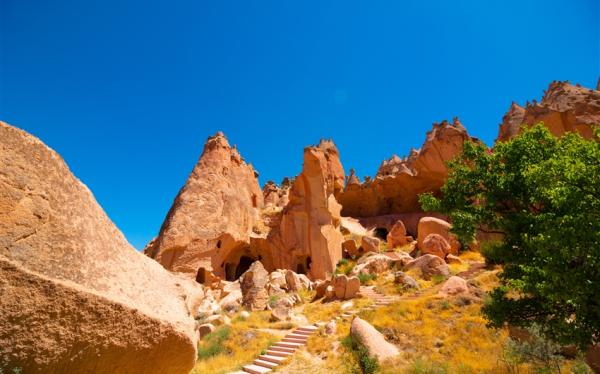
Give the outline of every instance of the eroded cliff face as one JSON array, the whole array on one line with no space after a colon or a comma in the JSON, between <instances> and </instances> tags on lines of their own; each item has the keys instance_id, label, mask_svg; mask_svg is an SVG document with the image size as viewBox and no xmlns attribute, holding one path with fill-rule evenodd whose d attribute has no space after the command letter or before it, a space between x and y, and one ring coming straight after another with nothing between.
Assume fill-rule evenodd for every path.
<instances>
[{"instance_id":1,"label":"eroded cliff face","mask_svg":"<svg viewBox=\"0 0 600 374\"><path fill-rule=\"evenodd\" d=\"M593 134L592 126L600 123L600 91L586 88L579 85L573 85L567 82L554 81L548 87L540 103L535 102L527 103L523 108L514 102L505 115L499 129L497 141L504 141L516 136L519 132L522 124L529 126L540 122L544 123L555 136L559 136L568 131L576 132L587 138L591 138Z\"/></svg>"},{"instance_id":2,"label":"eroded cliff face","mask_svg":"<svg viewBox=\"0 0 600 374\"><path fill-rule=\"evenodd\" d=\"M242 261L251 263L251 258L258 258L260 253L251 253L250 237L259 225L259 211L263 206L263 194L258 183L257 174L251 165L246 163L235 148L230 146L224 135L219 132L207 140L202 154L185 184L177 196L161 228L158 237L148 244L145 253L163 265L166 269L184 274L202 283L209 272L224 279L236 279L246 270L238 267Z\"/></svg>"},{"instance_id":3,"label":"eroded cliff face","mask_svg":"<svg viewBox=\"0 0 600 374\"><path fill-rule=\"evenodd\" d=\"M133 249L97 203L89 189L74 176L60 156L36 138L0 121L0 301L0 362L12 368L20 368L27 373L81 373L85 372L108 373L188 373L195 363L198 336L193 315L204 294L202 288L195 283L172 275L158 264Z\"/></svg>"},{"instance_id":4,"label":"eroded cliff face","mask_svg":"<svg viewBox=\"0 0 600 374\"><path fill-rule=\"evenodd\" d=\"M382 162L375 178L366 180L361 184L355 176L349 178L346 188L336 194L336 198L343 206L342 215L356 217L371 217L395 214L403 214L421 212L418 200L418 195L425 192L432 192L437 193L446 180L448 171L445 163L461 153L465 141L477 141L477 139L470 137L461 123L456 118L453 123L445 122L434 124L432 130L428 132L424 144L420 150L411 150L409 156L403 159L395 155L391 158Z\"/></svg>"},{"instance_id":5,"label":"eroded cliff face","mask_svg":"<svg viewBox=\"0 0 600 374\"><path fill-rule=\"evenodd\" d=\"M268 235L259 245L271 248L274 263L277 268L291 269L299 273L304 273L315 279L323 279L334 273L336 264L342 257L341 245L344 238L340 231L341 217L341 205L335 200L335 194L344 188L344 171L339 158L338 151L332 141L321 141L318 146L304 148L304 162L302 171L295 179L289 192L289 201L280 214L275 216L271 224L271 230Z\"/></svg>"}]
</instances>

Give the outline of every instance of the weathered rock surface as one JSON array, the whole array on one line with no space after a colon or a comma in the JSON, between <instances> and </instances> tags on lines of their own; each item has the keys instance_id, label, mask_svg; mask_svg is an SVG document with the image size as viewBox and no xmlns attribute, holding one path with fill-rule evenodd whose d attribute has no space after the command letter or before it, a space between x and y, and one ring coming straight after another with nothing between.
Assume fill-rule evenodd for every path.
<instances>
[{"instance_id":1,"label":"weathered rock surface","mask_svg":"<svg viewBox=\"0 0 600 374\"><path fill-rule=\"evenodd\" d=\"M265 269L261 262L255 261L250 267L240 278L240 284L242 295L242 306L247 309L252 311L263 310L266 308L268 302L269 296L266 286L269 278L269 274Z\"/></svg>"},{"instance_id":2,"label":"weathered rock surface","mask_svg":"<svg viewBox=\"0 0 600 374\"><path fill-rule=\"evenodd\" d=\"M420 248L423 254L432 254L444 259L451 249L450 244L441 235L433 233L434 234L430 234L424 239Z\"/></svg>"},{"instance_id":3,"label":"weathered rock surface","mask_svg":"<svg viewBox=\"0 0 600 374\"><path fill-rule=\"evenodd\" d=\"M600 124L600 91L594 90L564 82L554 81L548 87L540 103L527 103L524 108L513 102L504 117L499 129L497 141L505 141L519 134L522 123L528 126L543 122L555 136L559 136L568 131L576 132L587 138L591 138L593 134L593 125Z\"/></svg>"},{"instance_id":4,"label":"weathered rock surface","mask_svg":"<svg viewBox=\"0 0 600 374\"><path fill-rule=\"evenodd\" d=\"M337 264L342 257L342 248L343 236L340 230L341 217L340 213L341 207L334 195L343 189L344 181L344 171L339 159L339 154L333 142L322 140L319 145L305 148L304 153L304 162L302 171L295 179L289 193L289 202L283 210L279 226L273 228L264 244L270 247L275 267L295 270L298 273L305 273L313 279L324 279L329 277L334 271Z\"/></svg>"},{"instance_id":5,"label":"weathered rock surface","mask_svg":"<svg viewBox=\"0 0 600 374\"><path fill-rule=\"evenodd\" d=\"M425 251L424 242L427 237L431 234L437 234L444 238L450 246L450 249L446 253L457 255L460 248L460 243L454 234L450 233L451 224L441 219L428 216L429 217L424 217L419 220L418 229L418 234L417 243L418 247L421 251Z\"/></svg>"},{"instance_id":6,"label":"weathered rock surface","mask_svg":"<svg viewBox=\"0 0 600 374\"><path fill-rule=\"evenodd\" d=\"M349 258L351 258L357 256L362 253L361 252L361 248L359 247L354 239L348 239L342 243L342 247L344 255Z\"/></svg>"},{"instance_id":7,"label":"weathered rock surface","mask_svg":"<svg viewBox=\"0 0 600 374\"><path fill-rule=\"evenodd\" d=\"M381 361L397 356L400 352L396 346L386 341L384 336L371 325L367 322L358 317L355 317L352 322L350 332L353 337L354 338L367 349L369 356L374 357Z\"/></svg>"},{"instance_id":8,"label":"weathered rock surface","mask_svg":"<svg viewBox=\"0 0 600 374\"><path fill-rule=\"evenodd\" d=\"M360 253L366 253L371 252L378 253L380 248L380 241L378 238L367 236L363 236L361 239L361 244L362 252Z\"/></svg>"},{"instance_id":9,"label":"weathered rock surface","mask_svg":"<svg viewBox=\"0 0 600 374\"><path fill-rule=\"evenodd\" d=\"M268 181L263 188L263 193L264 203L265 207L274 207L283 208L289 201L289 191L291 186L291 182L288 178L284 178L280 187L272 181Z\"/></svg>"},{"instance_id":10,"label":"weathered rock surface","mask_svg":"<svg viewBox=\"0 0 600 374\"><path fill-rule=\"evenodd\" d=\"M448 277L450 273L447 264L440 257L429 254L426 254L415 259L404 266L404 269L407 270L412 268L416 268L420 270L422 275L424 279L429 279L433 276L441 276Z\"/></svg>"},{"instance_id":11,"label":"weathered rock surface","mask_svg":"<svg viewBox=\"0 0 600 374\"><path fill-rule=\"evenodd\" d=\"M439 295L444 296L452 296L460 294L468 294L469 290L468 285L466 280L460 277L456 276L452 276L445 282L439 292Z\"/></svg>"},{"instance_id":12,"label":"weathered rock surface","mask_svg":"<svg viewBox=\"0 0 600 374\"><path fill-rule=\"evenodd\" d=\"M394 281L395 283L400 285L407 289L420 289L420 287L416 281L416 280L402 272L403 271L399 271L394 274Z\"/></svg>"},{"instance_id":13,"label":"weathered rock surface","mask_svg":"<svg viewBox=\"0 0 600 374\"><path fill-rule=\"evenodd\" d=\"M355 276L362 274L366 275L373 274L378 274L390 270L393 265L401 260L395 260L383 254L372 254L364 256L360 259L352 270L351 274Z\"/></svg>"},{"instance_id":14,"label":"weathered rock surface","mask_svg":"<svg viewBox=\"0 0 600 374\"><path fill-rule=\"evenodd\" d=\"M202 287L192 282L172 275L154 261L134 250L102 210L87 187L74 177L61 157L36 138L0 121L0 301L0 361L5 367L20 368L23 373L141 373L188 373L195 363L198 336L193 315L203 295Z\"/></svg>"},{"instance_id":15,"label":"weathered rock surface","mask_svg":"<svg viewBox=\"0 0 600 374\"><path fill-rule=\"evenodd\" d=\"M162 226L158 237L145 248L145 253L156 260L168 270L184 273L189 277L204 283L203 275L206 270L223 279L236 280L245 269L239 266L243 256L250 259L257 259L262 253L253 253L249 245L250 237L259 218L258 211L263 205L263 193L258 185L257 174L251 165L245 163L235 147L231 147L223 134L219 132L207 140L202 154L185 184L179 192ZM261 257L269 259L268 254Z\"/></svg>"},{"instance_id":16,"label":"weathered rock surface","mask_svg":"<svg viewBox=\"0 0 600 374\"><path fill-rule=\"evenodd\" d=\"M400 220L398 220L391 229L388 234L386 239L388 247L388 249L392 249L398 247L404 246L412 241L412 238L407 235L406 229L404 223Z\"/></svg>"},{"instance_id":17,"label":"weathered rock surface","mask_svg":"<svg viewBox=\"0 0 600 374\"><path fill-rule=\"evenodd\" d=\"M343 207L342 212L343 216L360 217L369 217L400 213L407 213L422 212L418 200L418 195L425 192L431 192L438 193L440 188L444 184L448 171L445 163L462 152L463 142L468 141L477 141L468 135L466 130L456 118L453 123L444 122L433 125L433 129L428 133L425 142L420 150L412 150L407 158L401 159L397 155L382 163L376 176L372 181L366 181L361 184L353 183L348 183L345 190L338 193L336 197Z\"/></svg>"},{"instance_id":18,"label":"weathered rock surface","mask_svg":"<svg viewBox=\"0 0 600 374\"><path fill-rule=\"evenodd\" d=\"M340 300L347 300L355 297L359 290L360 286L360 282L358 278L354 277L348 277L345 275L338 275L333 278L332 282L334 289L336 298Z\"/></svg>"}]
</instances>

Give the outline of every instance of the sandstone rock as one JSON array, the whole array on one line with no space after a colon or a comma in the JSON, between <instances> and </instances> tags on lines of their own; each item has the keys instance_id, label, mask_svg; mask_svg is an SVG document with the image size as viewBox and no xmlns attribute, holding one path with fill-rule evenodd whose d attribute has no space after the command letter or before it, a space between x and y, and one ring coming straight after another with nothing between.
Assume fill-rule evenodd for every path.
<instances>
[{"instance_id":1,"label":"sandstone rock","mask_svg":"<svg viewBox=\"0 0 600 374\"><path fill-rule=\"evenodd\" d=\"M240 285L239 280L237 280L234 282L221 281L221 293L220 295L221 299L225 297L234 292L238 292L238 290L241 294L241 289Z\"/></svg>"},{"instance_id":2,"label":"sandstone rock","mask_svg":"<svg viewBox=\"0 0 600 374\"><path fill-rule=\"evenodd\" d=\"M360 280L356 277L349 277L348 280L346 287L346 290L344 295L344 299L350 299L355 297L358 293L360 286Z\"/></svg>"},{"instance_id":3,"label":"sandstone rock","mask_svg":"<svg viewBox=\"0 0 600 374\"><path fill-rule=\"evenodd\" d=\"M273 207L282 208L290 201L288 196L291 185L288 179L286 177L282 183L281 187L277 186L273 181L269 181L264 185L263 189L263 193L264 205L267 207Z\"/></svg>"},{"instance_id":4,"label":"sandstone rock","mask_svg":"<svg viewBox=\"0 0 600 374\"><path fill-rule=\"evenodd\" d=\"M337 329L337 325L334 319L325 325L325 333L328 335L334 335Z\"/></svg>"},{"instance_id":5,"label":"sandstone rock","mask_svg":"<svg viewBox=\"0 0 600 374\"><path fill-rule=\"evenodd\" d=\"M340 310L345 311L343 310L351 309L354 305L355 304L351 301L347 301L342 304L341 303Z\"/></svg>"},{"instance_id":6,"label":"sandstone rock","mask_svg":"<svg viewBox=\"0 0 600 374\"><path fill-rule=\"evenodd\" d=\"M304 274L297 274L297 276L301 284L304 289L312 290L313 288L312 283L308 277Z\"/></svg>"},{"instance_id":7,"label":"sandstone rock","mask_svg":"<svg viewBox=\"0 0 600 374\"><path fill-rule=\"evenodd\" d=\"M431 254L437 256L444 259L451 249L450 245L441 235L437 234L429 234L423 241L420 249L423 254Z\"/></svg>"},{"instance_id":8,"label":"sandstone rock","mask_svg":"<svg viewBox=\"0 0 600 374\"><path fill-rule=\"evenodd\" d=\"M325 290L325 292L324 299L328 301L334 300L336 296L335 290L333 286L332 285L328 285Z\"/></svg>"},{"instance_id":9,"label":"sandstone rock","mask_svg":"<svg viewBox=\"0 0 600 374\"><path fill-rule=\"evenodd\" d=\"M334 291L335 289L335 295L337 299L344 299L348 278L346 275L336 275L333 281Z\"/></svg>"},{"instance_id":10,"label":"sandstone rock","mask_svg":"<svg viewBox=\"0 0 600 374\"><path fill-rule=\"evenodd\" d=\"M220 308L225 311L230 313L238 311L241 307L242 301L243 296L241 290L236 290L231 292L226 296L219 301Z\"/></svg>"},{"instance_id":11,"label":"sandstone rock","mask_svg":"<svg viewBox=\"0 0 600 374\"><path fill-rule=\"evenodd\" d=\"M433 275L448 277L450 273L447 264L440 258L433 255L427 254L417 258L405 265L404 269L406 270L416 268L420 270L422 275L424 279L430 279Z\"/></svg>"},{"instance_id":12,"label":"sandstone rock","mask_svg":"<svg viewBox=\"0 0 600 374\"><path fill-rule=\"evenodd\" d=\"M443 122L439 124L434 124L420 150L412 150L407 158L394 157L382 163L376 176L373 181L366 181L361 184L353 183L346 186L345 190L335 195L337 199L343 207L341 215L356 217L369 217L400 213L410 213L421 212L418 195L427 192L439 193L440 187L444 184L448 173L446 162L461 154L464 141L479 141L468 135L466 130L456 118L453 123Z\"/></svg>"},{"instance_id":13,"label":"sandstone rock","mask_svg":"<svg viewBox=\"0 0 600 374\"><path fill-rule=\"evenodd\" d=\"M368 230L361 224L359 220L351 217L341 217L340 230L345 235L364 236L368 234Z\"/></svg>"},{"instance_id":14,"label":"sandstone rock","mask_svg":"<svg viewBox=\"0 0 600 374\"><path fill-rule=\"evenodd\" d=\"M336 201L334 194L343 189L344 179L344 173L336 146L330 141L321 141L318 146L308 147L304 149L304 162L302 172L295 179L289 193L289 203L284 207L279 224L272 228L264 245L269 248L275 266L294 270L298 273L306 274L313 279L325 279L333 273L337 264L342 257L342 251L341 244L343 240L343 236L340 231L341 214L340 216L341 205Z\"/></svg>"},{"instance_id":15,"label":"sandstone rock","mask_svg":"<svg viewBox=\"0 0 600 374\"><path fill-rule=\"evenodd\" d=\"M440 290L438 294L442 296L452 296L460 294L469 294L469 289L466 280L460 277L456 276L452 276L446 281Z\"/></svg>"},{"instance_id":16,"label":"sandstone rock","mask_svg":"<svg viewBox=\"0 0 600 374\"><path fill-rule=\"evenodd\" d=\"M528 126L541 122L556 136L560 136L568 131L576 132L586 138L591 138L593 134L593 126L600 123L600 91L585 88L565 82L554 81L548 87L540 103L528 104L522 107L513 102L509 110L504 117L499 129L497 142L505 141L519 134L522 123Z\"/></svg>"},{"instance_id":17,"label":"sandstone rock","mask_svg":"<svg viewBox=\"0 0 600 374\"><path fill-rule=\"evenodd\" d=\"M352 270L351 274L356 276L360 274L377 274L382 273L390 269L395 262L394 260L387 256L383 254L371 254L373 255L368 255L360 259Z\"/></svg>"},{"instance_id":18,"label":"sandstone rock","mask_svg":"<svg viewBox=\"0 0 600 374\"><path fill-rule=\"evenodd\" d=\"M294 272L288 269L285 273L285 277L287 285L287 290L292 292L296 292L302 290L310 288L310 280L303 274L299 275Z\"/></svg>"},{"instance_id":19,"label":"sandstone rock","mask_svg":"<svg viewBox=\"0 0 600 374\"><path fill-rule=\"evenodd\" d=\"M450 246L448 253L457 255L460 248L460 244L455 235L450 233L451 224L438 218L432 217L424 217L419 221L418 228L418 236L417 240L418 244L418 248L422 251L424 251L424 240L431 234L438 234L446 240ZM444 258L445 255L440 257Z\"/></svg>"},{"instance_id":20,"label":"sandstone rock","mask_svg":"<svg viewBox=\"0 0 600 374\"><path fill-rule=\"evenodd\" d=\"M275 307L272 309L271 314L270 321L273 322L287 321L291 320L292 316L291 308L288 301L282 301L277 303Z\"/></svg>"},{"instance_id":21,"label":"sandstone rock","mask_svg":"<svg viewBox=\"0 0 600 374\"><path fill-rule=\"evenodd\" d=\"M240 278L240 283L242 295L242 305L243 307L252 311L263 310L266 308L269 297L268 293L265 287L266 286L269 274L267 272L260 261L255 261L250 267Z\"/></svg>"},{"instance_id":22,"label":"sandstone rock","mask_svg":"<svg viewBox=\"0 0 600 374\"><path fill-rule=\"evenodd\" d=\"M407 237L406 229L402 221L398 220L394 225L389 232L387 236L387 240L388 248L391 249L398 247L403 246L411 242L411 238Z\"/></svg>"},{"instance_id":23,"label":"sandstone rock","mask_svg":"<svg viewBox=\"0 0 600 374\"><path fill-rule=\"evenodd\" d=\"M354 338L367 349L369 356L377 358L380 362L390 358L394 358L400 353L397 347L386 341L383 335L367 322L358 317L355 317L352 322L350 332L353 337Z\"/></svg>"},{"instance_id":24,"label":"sandstone rock","mask_svg":"<svg viewBox=\"0 0 600 374\"><path fill-rule=\"evenodd\" d=\"M462 264L462 260L457 256L450 254L448 254L445 259L447 264Z\"/></svg>"},{"instance_id":25,"label":"sandstone rock","mask_svg":"<svg viewBox=\"0 0 600 374\"><path fill-rule=\"evenodd\" d=\"M325 297L326 291L328 286L330 286L331 282L330 280L319 280L321 281L316 281L314 285L314 288L316 292L314 299L319 299Z\"/></svg>"},{"instance_id":26,"label":"sandstone rock","mask_svg":"<svg viewBox=\"0 0 600 374\"><path fill-rule=\"evenodd\" d=\"M380 245L380 241L378 238L366 236L363 236L361 240L361 244L362 252L364 253L373 252L378 253L379 251Z\"/></svg>"},{"instance_id":27,"label":"sandstone rock","mask_svg":"<svg viewBox=\"0 0 600 374\"><path fill-rule=\"evenodd\" d=\"M258 183L257 174L251 165L246 164L235 148L230 146L224 135L220 132L208 138L201 156L185 184L179 192L168 214L154 243L146 249L148 255L156 260L169 270L184 273L201 283L205 281L205 272L208 271L221 278L233 281L243 273L242 257L249 259L248 264L260 256L270 269L271 253L256 253L256 248L249 248L250 236L259 218L257 210L263 206L263 195Z\"/></svg>"},{"instance_id":28,"label":"sandstone rock","mask_svg":"<svg viewBox=\"0 0 600 374\"><path fill-rule=\"evenodd\" d=\"M117 370L124 373L188 373L195 364L198 334L193 316L204 293L202 287L186 279L170 274L158 264L132 248L95 200L89 189L74 176L60 156L32 135L0 122L0 361L3 366L20 368L23 373L108 373Z\"/></svg>"},{"instance_id":29,"label":"sandstone rock","mask_svg":"<svg viewBox=\"0 0 600 374\"><path fill-rule=\"evenodd\" d=\"M355 240L353 239L348 239L342 243L342 247L343 251L347 256L349 258L353 258L361 254L361 252Z\"/></svg>"},{"instance_id":30,"label":"sandstone rock","mask_svg":"<svg viewBox=\"0 0 600 374\"><path fill-rule=\"evenodd\" d=\"M416 281L411 277L407 275L403 272L399 271L394 274L394 281L395 283L403 286L403 288L408 289L420 289L420 287Z\"/></svg>"},{"instance_id":31,"label":"sandstone rock","mask_svg":"<svg viewBox=\"0 0 600 374\"><path fill-rule=\"evenodd\" d=\"M205 323L201 325L200 325L198 329L201 338L211 333L216 329L214 325L210 323Z\"/></svg>"},{"instance_id":32,"label":"sandstone rock","mask_svg":"<svg viewBox=\"0 0 600 374\"><path fill-rule=\"evenodd\" d=\"M203 320L203 323L207 323L210 324L214 326L218 326L231 323L228 317L224 315L218 314L210 316Z\"/></svg>"}]
</instances>

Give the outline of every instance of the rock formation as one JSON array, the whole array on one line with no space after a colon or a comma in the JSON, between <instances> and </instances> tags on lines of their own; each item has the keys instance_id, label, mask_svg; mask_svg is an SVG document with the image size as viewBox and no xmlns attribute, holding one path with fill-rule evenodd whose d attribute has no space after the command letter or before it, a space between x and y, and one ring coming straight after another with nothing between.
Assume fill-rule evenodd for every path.
<instances>
[{"instance_id":1,"label":"rock formation","mask_svg":"<svg viewBox=\"0 0 600 374\"><path fill-rule=\"evenodd\" d=\"M445 254L452 254L457 255L461 246L460 243L454 234L450 233L451 224L441 219L428 216L423 218L419 221L418 228L418 239L417 237L418 248L425 253L433 253L427 250L433 248L425 245L425 240L432 234L436 234L446 241L449 247L440 257L444 258ZM441 241L434 239L438 244ZM443 243L441 247L444 247Z\"/></svg>"},{"instance_id":2,"label":"rock formation","mask_svg":"<svg viewBox=\"0 0 600 374\"><path fill-rule=\"evenodd\" d=\"M352 322L350 330L350 334L361 344L366 348L369 356L371 357L375 357L380 361L393 358L401 353L396 346L386 341L385 336L367 322L358 317L355 317Z\"/></svg>"},{"instance_id":3,"label":"rock formation","mask_svg":"<svg viewBox=\"0 0 600 374\"><path fill-rule=\"evenodd\" d=\"M519 133L522 124L529 126L543 121L554 135L559 136L568 131L576 132L589 139L593 134L592 126L600 124L600 91L586 88L566 82L553 81L548 87L540 103L528 103L524 108L513 102L504 117L499 129L497 141L506 141Z\"/></svg>"},{"instance_id":4,"label":"rock formation","mask_svg":"<svg viewBox=\"0 0 600 374\"><path fill-rule=\"evenodd\" d=\"M259 220L259 210L263 205L263 193L259 186L256 173L251 165L245 163L235 147L231 147L223 134L219 132L207 140L202 154L185 184L177 196L160 230L158 237L146 247L145 253L156 260L169 270L183 273L203 284L209 273L230 280L235 280L246 270L253 261L262 257L260 253L254 253L250 247L250 238ZM271 267L267 260L263 260L264 266Z\"/></svg>"},{"instance_id":5,"label":"rock formation","mask_svg":"<svg viewBox=\"0 0 600 374\"><path fill-rule=\"evenodd\" d=\"M305 148L304 153L304 162L302 171L295 179L289 193L289 202L283 210L279 224L273 228L264 245L270 248L273 258L273 262L277 268L285 268L294 270L298 273L307 274L314 279L325 279L334 272L337 263L342 257L342 248L343 236L340 230L341 217L340 213L341 207L334 196L344 188L344 171L339 159L339 153L333 142L322 140L319 145Z\"/></svg>"},{"instance_id":6,"label":"rock formation","mask_svg":"<svg viewBox=\"0 0 600 374\"><path fill-rule=\"evenodd\" d=\"M87 187L74 177L61 157L36 138L0 121L0 300L0 361L4 367L19 368L25 373L188 373L195 363L198 335L191 312L196 309L202 295L202 287L190 281L176 278L154 261L135 251L102 210Z\"/></svg>"},{"instance_id":7,"label":"rock formation","mask_svg":"<svg viewBox=\"0 0 600 374\"><path fill-rule=\"evenodd\" d=\"M345 190L338 193L336 197L343 207L341 215L356 217L371 217L392 214L421 212L418 200L418 195L425 192L438 192L440 187L444 184L448 173L446 163L462 152L463 142L468 141L478 141L469 136L466 130L456 118L453 123L444 122L433 125L433 129L428 133L425 142L420 150L412 150L409 156L403 159L395 155L382 163L376 176L373 181L366 181L361 184L356 183L348 184Z\"/></svg>"}]
</instances>

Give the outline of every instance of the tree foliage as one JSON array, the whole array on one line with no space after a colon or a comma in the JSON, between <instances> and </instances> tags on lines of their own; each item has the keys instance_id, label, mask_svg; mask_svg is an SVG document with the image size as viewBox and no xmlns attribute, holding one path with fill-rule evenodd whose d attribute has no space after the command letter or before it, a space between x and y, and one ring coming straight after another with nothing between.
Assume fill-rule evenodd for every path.
<instances>
[{"instance_id":1,"label":"tree foliage","mask_svg":"<svg viewBox=\"0 0 600 374\"><path fill-rule=\"evenodd\" d=\"M471 243L478 226L503 233L503 239L488 246L484 254L489 262L502 263L501 286L493 291L483 310L492 327L500 327L506 323L523 327L538 325L545 336L560 343L578 343L581 347L600 341L600 154L599 131L595 131L595 140L586 140L576 134L569 133L559 138L554 137L542 123L524 130L520 135L506 142L496 144L492 152L483 144L466 142L461 156L449 163L450 173L439 200L430 194L421 195L420 202L425 210L441 212L449 216L453 224L453 231L463 243Z\"/></svg>"}]
</instances>

